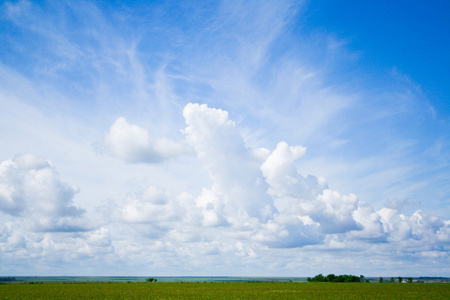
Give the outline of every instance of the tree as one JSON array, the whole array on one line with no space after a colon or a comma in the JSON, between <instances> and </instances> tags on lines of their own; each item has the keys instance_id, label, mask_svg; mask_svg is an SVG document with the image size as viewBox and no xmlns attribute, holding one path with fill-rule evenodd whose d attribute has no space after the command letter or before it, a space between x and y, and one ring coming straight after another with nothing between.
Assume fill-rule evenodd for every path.
<instances>
[{"instance_id":1,"label":"tree","mask_svg":"<svg viewBox=\"0 0 450 300\"><path fill-rule=\"evenodd\" d=\"M336 275L334 274L331 274L327 275L325 280L328 282L335 282L336 278Z\"/></svg>"},{"instance_id":2,"label":"tree","mask_svg":"<svg viewBox=\"0 0 450 300\"><path fill-rule=\"evenodd\" d=\"M400 284L401 283L403 282L403 278L399 276L398 279Z\"/></svg>"},{"instance_id":3,"label":"tree","mask_svg":"<svg viewBox=\"0 0 450 300\"><path fill-rule=\"evenodd\" d=\"M409 277L407 282L409 283L413 283L413 278L411 277Z\"/></svg>"},{"instance_id":4,"label":"tree","mask_svg":"<svg viewBox=\"0 0 450 300\"><path fill-rule=\"evenodd\" d=\"M393 277L391 277L390 282L393 283L395 282L395 278Z\"/></svg>"},{"instance_id":5,"label":"tree","mask_svg":"<svg viewBox=\"0 0 450 300\"><path fill-rule=\"evenodd\" d=\"M382 283L383 282L383 278L381 276L379 279L379 283Z\"/></svg>"},{"instance_id":6,"label":"tree","mask_svg":"<svg viewBox=\"0 0 450 300\"><path fill-rule=\"evenodd\" d=\"M148 278L147 277L146 282L153 282L156 281L154 282L158 281L154 278Z\"/></svg>"}]
</instances>

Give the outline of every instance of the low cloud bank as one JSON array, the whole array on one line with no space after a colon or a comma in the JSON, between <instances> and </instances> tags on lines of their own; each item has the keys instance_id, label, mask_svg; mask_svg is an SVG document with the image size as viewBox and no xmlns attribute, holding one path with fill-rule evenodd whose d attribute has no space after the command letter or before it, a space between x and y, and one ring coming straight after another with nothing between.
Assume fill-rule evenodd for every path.
<instances>
[{"instance_id":1,"label":"low cloud bank","mask_svg":"<svg viewBox=\"0 0 450 300\"><path fill-rule=\"evenodd\" d=\"M115 156L128 162L159 161L185 153L187 149L193 149L210 176L213 184L202 188L198 194L184 192L180 194L150 182L117 201L105 202L101 208L105 216L95 225L84 217L85 211L73 202L77 189L61 181L53 165L50 161L27 154L0 163L0 211L10 219L0 229L1 260L11 259L13 253L20 253L21 258L37 257L51 261L55 259L70 261L85 257L95 261L113 265L129 256L160 269L166 264L174 268L181 266L200 269L210 263L218 264L222 259L222 268L228 263L250 263L247 259L255 259L254 264L264 266L264 256L280 255L286 261L303 255L301 251L356 251L367 257L385 252L398 253L417 259L448 258L450 239L450 221L427 215L424 211L418 210L409 216L400 213L399 207L391 206L376 210L353 194L343 194L329 188L324 178L302 174L295 163L307 152L305 147L281 142L272 150L263 148L253 149L247 147L239 130L226 111L197 104L187 104L183 112L187 127L183 130L186 140L178 143L162 140L152 141L145 129L129 124L122 118L117 119L105 137L105 143Z\"/></svg>"}]
</instances>

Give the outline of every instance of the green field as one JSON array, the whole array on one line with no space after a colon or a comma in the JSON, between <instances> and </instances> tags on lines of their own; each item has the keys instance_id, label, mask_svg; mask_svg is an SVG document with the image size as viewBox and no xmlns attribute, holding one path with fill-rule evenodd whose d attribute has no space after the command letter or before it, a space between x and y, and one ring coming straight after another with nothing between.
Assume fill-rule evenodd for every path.
<instances>
[{"instance_id":1,"label":"green field","mask_svg":"<svg viewBox=\"0 0 450 300\"><path fill-rule=\"evenodd\" d=\"M0 299L450 299L450 283L411 284L371 283L281 283L159 283L136 283L48 283L34 284L24 283L0 284Z\"/></svg>"}]
</instances>

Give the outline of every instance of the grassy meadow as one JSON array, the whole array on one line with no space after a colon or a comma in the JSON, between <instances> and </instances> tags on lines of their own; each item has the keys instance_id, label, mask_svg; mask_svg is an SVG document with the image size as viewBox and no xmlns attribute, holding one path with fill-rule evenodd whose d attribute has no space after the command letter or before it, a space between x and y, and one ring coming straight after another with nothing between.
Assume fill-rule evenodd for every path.
<instances>
[{"instance_id":1,"label":"grassy meadow","mask_svg":"<svg viewBox=\"0 0 450 300\"><path fill-rule=\"evenodd\" d=\"M309 283L270 282L252 283L247 282L219 283L159 283L148 283L133 282L129 283L42 283L38 284L22 283L0 284L0 299L450 299L450 283L414 283L410 284L386 283Z\"/></svg>"}]
</instances>

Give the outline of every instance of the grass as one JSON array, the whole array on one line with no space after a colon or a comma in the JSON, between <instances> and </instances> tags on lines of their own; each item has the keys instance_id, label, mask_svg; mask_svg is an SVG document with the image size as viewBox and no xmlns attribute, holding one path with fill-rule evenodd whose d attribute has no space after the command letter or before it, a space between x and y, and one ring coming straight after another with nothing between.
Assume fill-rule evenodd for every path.
<instances>
[{"instance_id":1,"label":"grass","mask_svg":"<svg viewBox=\"0 0 450 300\"><path fill-rule=\"evenodd\" d=\"M70 283L66 284L60 283L26 284L22 283L0 284L0 299L450 299L450 283L432 283L424 284L414 283L410 284L372 283L291 283L285 282L283 283Z\"/></svg>"}]
</instances>

